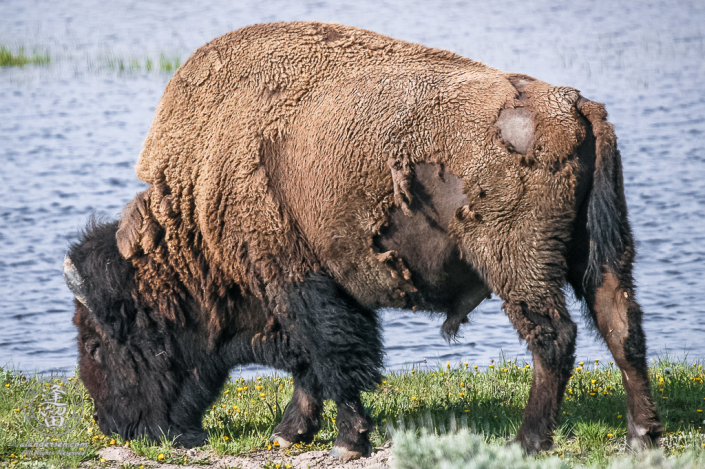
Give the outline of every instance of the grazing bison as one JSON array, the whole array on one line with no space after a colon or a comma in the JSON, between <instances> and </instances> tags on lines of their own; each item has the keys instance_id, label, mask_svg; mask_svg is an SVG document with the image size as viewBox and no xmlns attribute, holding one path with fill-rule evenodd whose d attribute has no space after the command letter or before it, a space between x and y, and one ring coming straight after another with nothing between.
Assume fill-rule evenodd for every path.
<instances>
[{"instance_id":1,"label":"grazing bison","mask_svg":"<svg viewBox=\"0 0 705 469\"><path fill-rule=\"evenodd\" d=\"M446 314L441 333L452 338L469 313L491 292L503 299L505 312L534 356L534 380L517 440L528 453L549 448L574 358L576 327L566 308L562 286L571 285L621 368L627 394L629 438L638 445L655 443L662 431L650 393L641 310L636 300L632 271L634 245L627 218L619 151L603 106L583 98L574 88L552 86L524 75L502 72L443 50L432 49L345 26L316 23L283 23L252 26L224 35L196 51L172 78L159 104L135 172L150 186L126 206L118 223L91 223L65 258L64 275L75 297L81 377L95 402L97 422L104 433L118 432L125 439L166 435L185 446L201 445L207 436L200 424L206 408L217 398L232 366L256 363L292 372L296 390L273 436L282 445L311 441L320 428L323 399L336 401L339 434L331 454L345 458L369 455L372 425L359 396L380 381L383 350L377 308L386 307L415 308Z\"/></svg>"}]
</instances>

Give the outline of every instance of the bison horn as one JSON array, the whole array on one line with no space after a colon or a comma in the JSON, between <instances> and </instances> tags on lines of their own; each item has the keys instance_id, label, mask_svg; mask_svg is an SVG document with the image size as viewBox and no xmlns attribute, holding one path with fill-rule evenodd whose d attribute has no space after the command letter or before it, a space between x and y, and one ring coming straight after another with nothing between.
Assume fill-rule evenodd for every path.
<instances>
[{"instance_id":1,"label":"bison horn","mask_svg":"<svg viewBox=\"0 0 705 469\"><path fill-rule=\"evenodd\" d=\"M85 287L85 282L77 270L73 262L67 253L65 256L63 266L63 276L67 285L78 301L87 307Z\"/></svg>"}]
</instances>

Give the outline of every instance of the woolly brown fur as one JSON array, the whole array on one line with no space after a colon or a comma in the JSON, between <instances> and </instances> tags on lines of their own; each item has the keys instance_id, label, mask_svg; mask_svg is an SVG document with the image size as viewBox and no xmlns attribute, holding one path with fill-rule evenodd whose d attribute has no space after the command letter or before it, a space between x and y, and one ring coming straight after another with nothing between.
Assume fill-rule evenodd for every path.
<instances>
[{"instance_id":1,"label":"woolly brown fur","mask_svg":"<svg viewBox=\"0 0 705 469\"><path fill-rule=\"evenodd\" d=\"M256 25L231 32L198 49L173 76L159 104L136 167L137 176L151 186L125 207L116 235L117 249L134 270L136 304L177 329L195 324L195 333L182 341L205 340L199 347L211 351L238 338L232 355L293 371L297 392L275 432L283 443L310 440L319 428L322 399L333 398L338 403L340 435L335 446L362 456L369 452L369 421L358 395L378 382L382 350L375 308L410 307L446 313L443 335L453 339L470 311L491 292L501 297L507 315L534 355L534 383L517 440L528 453L550 447L562 396L574 361L576 327L567 311L562 289L567 281L586 303L589 313L630 383L629 399L630 441L651 445L661 432L649 391L645 363L645 342L631 274L634 249L626 212L619 151L603 106L584 99L574 88L553 86L524 75L503 72L455 54L340 25L302 22ZM76 326L88 328L83 310ZM612 301L623 292L629 301ZM622 324L618 334L609 325Z\"/></svg>"}]
</instances>

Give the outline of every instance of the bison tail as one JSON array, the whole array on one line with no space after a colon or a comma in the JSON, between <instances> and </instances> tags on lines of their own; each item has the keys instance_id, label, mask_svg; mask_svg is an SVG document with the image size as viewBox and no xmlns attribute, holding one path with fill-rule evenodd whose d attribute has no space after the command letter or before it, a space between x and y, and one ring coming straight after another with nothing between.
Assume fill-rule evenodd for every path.
<instances>
[{"instance_id":1,"label":"bison tail","mask_svg":"<svg viewBox=\"0 0 705 469\"><path fill-rule=\"evenodd\" d=\"M602 285L603 277L603 269L609 270L621 277L623 268L632 265L624 256L633 254L633 240L627 216L627 209L624 191L621 159L613 126L607 120L607 112L602 104L580 98L577 104L577 108L590 124L595 138L595 165L592 188L589 196L587 212L589 240L590 240L588 264L583 277L583 288L596 288Z\"/></svg>"}]
</instances>

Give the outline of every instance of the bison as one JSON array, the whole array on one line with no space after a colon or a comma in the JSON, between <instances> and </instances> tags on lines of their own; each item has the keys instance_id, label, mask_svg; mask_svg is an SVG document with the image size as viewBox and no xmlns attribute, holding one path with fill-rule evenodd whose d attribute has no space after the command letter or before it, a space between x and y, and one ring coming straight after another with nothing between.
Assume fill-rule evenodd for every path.
<instances>
[{"instance_id":1,"label":"bison","mask_svg":"<svg viewBox=\"0 0 705 469\"><path fill-rule=\"evenodd\" d=\"M331 455L346 458L370 455L372 422L359 397L381 381L383 346L377 309L384 307L412 308L446 314L441 334L452 339L470 312L491 293L502 298L504 311L534 356L533 385L516 440L528 454L550 448L562 398L574 364L576 327L567 310L562 287L570 284L620 367L627 394L629 441L637 447L656 443L662 430L650 392L641 309L636 300L632 269L635 248L627 216L620 156L604 107L581 96L575 88L553 86L525 75L502 72L458 55L335 24L302 22L255 25L231 32L198 49L173 76L160 102L136 167L137 176L150 185L125 207L118 222L91 222L65 257L64 274L75 300L80 376L94 400L99 429L127 438L167 436L186 447L204 444L207 436L201 425L205 409L216 399L234 365L257 363L292 373L295 392L272 436L281 446L311 441L320 428L323 399L336 402L338 434Z\"/></svg>"}]
</instances>

